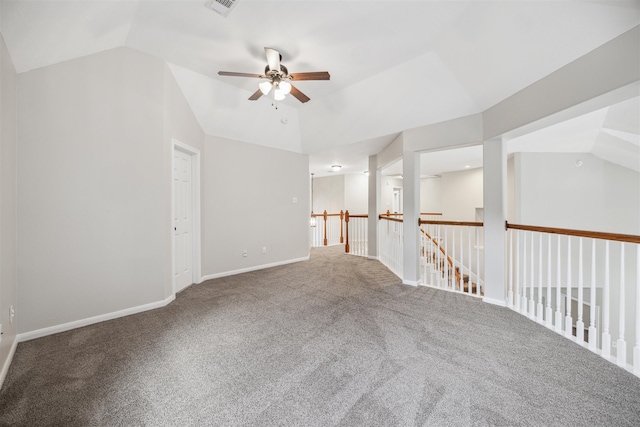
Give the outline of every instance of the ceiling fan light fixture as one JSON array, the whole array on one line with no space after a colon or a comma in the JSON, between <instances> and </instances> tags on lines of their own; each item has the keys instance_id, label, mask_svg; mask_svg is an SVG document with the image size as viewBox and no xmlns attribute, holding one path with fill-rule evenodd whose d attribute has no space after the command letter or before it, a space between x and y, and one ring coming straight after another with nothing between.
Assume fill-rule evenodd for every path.
<instances>
[{"instance_id":1,"label":"ceiling fan light fixture","mask_svg":"<svg viewBox=\"0 0 640 427\"><path fill-rule=\"evenodd\" d=\"M280 81L279 85L278 85L281 92L285 95L289 94L291 92L292 86L288 81Z\"/></svg>"},{"instance_id":2,"label":"ceiling fan light fixture","mask_svg":"<svg viewBox=\"0 0 640 427\"><path fill-rule=\"evenodd\" d=\"M277 88L274 91L274 100L277 101L281 101L285 99L285 95L282 90L281 90Z\"/></svg>"},{"instance_id":3,"label":"ceiling fan light fixture","mask_svg":"<svg viewBox=\"0 0 640 427\"><path fill-rule=\"evenodd\" d=\"M263 95L267 95L270 91L272 87L272 83L269 81L264 81L259 84L259 88Z\"/></svg>"}]
</instances>

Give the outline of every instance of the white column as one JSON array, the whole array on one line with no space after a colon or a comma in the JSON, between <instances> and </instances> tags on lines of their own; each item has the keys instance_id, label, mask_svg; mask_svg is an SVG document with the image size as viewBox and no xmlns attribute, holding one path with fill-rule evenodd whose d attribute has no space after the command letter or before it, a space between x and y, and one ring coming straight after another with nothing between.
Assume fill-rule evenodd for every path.
<instances>
[{"instance_id":1,"label":"white column","mask_svg":"<svg viewBox=\"0 0 640 427\"><path fill-rule=\"evenodd\" d=\"M403 226L404 230L403 249L403 283L416 286L419 282L419 232L418 223L420 212L420 157L419 153L413 152L403 152Z\"/></svg>"},{"instance_id":2,"label":"white column","mask_svg":"<svg viewBox=\"0 0 640 427\"><path fill-rule=\"evenodd\" d=\"M380 191L381 173L377 167L377 156L374 155L369 157L368 201L368 219L367 242L368 259L378 259L378 219L380 199Z\"/></svg>"},{"instance_id":3,"label":"white column","mask_svg":"<svg viewBox=\"0 0 640 427\"><path fill-rule=\"evenodd\" d=\"M485 290L484 301L495 304L504 306L506 302L506 252L505 248L506 230L506 203L507 193L506 189L507 179L506 167L507 163L506 143L500 138L483 142L483 195L484 213L485 283Z\"/></svg>"}]
</instances>

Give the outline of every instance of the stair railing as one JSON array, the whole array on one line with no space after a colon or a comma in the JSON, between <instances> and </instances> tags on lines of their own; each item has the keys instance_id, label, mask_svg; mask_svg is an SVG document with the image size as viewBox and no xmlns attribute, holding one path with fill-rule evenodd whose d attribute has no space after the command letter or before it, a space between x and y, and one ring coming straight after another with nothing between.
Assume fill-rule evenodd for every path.
<instances>
[{"instance_id":1,"label":"stair railing","mask_svg":"<svg viewBox=\"0 0 640 427\"><path fill-rule=\"evenodd\" d=\"M426 227L420 228L421 250L421 284L428 286L480 297L484 294L484 285L482 269L484 259L482 239L483 233L483 222L471 222L428 220L421 219L418 224Z\"/></svg>"}]
</instances>

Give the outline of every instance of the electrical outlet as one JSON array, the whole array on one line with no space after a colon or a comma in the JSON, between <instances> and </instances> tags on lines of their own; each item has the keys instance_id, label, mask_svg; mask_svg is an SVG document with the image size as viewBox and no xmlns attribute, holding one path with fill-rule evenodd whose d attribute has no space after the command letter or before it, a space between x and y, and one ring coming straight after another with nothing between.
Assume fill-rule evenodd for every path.
<instances>
[{"instance_id":1,"label":"electrical outlet","mask_svg":"<svg viewBox=\"0 0 640 427\"><path fill-rule=\"evenodd\" d=\"M13 305L11 305L10 308L10 323L14 323L13 322L15 315L15 311Z\"/></svg>"},{"instance_id":2,"label":"electrical outlet","mask_svg":"<svg viewBox=\"0 0 640 427\"><path fill-rule=\"evenodd\" d=\"M264 256L267 252L267 248L265 245L262 249L262 253Z\"/></svg>"},{"instance_id":3,"label":"electrical outlet","mask_svg":"<svg viewBox=\"0 0 640 427\"><path fill-rule=\"evenodd\" d=\"M248 256L248 252L246 249L242 251L242 253L243 257L247 257Z\"/></svg>"}]
</instances>

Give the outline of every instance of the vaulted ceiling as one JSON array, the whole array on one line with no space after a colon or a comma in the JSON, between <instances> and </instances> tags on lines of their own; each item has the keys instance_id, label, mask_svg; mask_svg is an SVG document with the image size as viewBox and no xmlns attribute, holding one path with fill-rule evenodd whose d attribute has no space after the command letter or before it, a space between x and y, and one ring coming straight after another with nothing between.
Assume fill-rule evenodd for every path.
<instances>
[{"instance_id":1,"label":"vaulted ceiling","mask_svg":"<svg viewBox=\"0 0 640 427\"><path fill-rule=\"evenodd\" d=\"M366 167L366 157L379 151L403 130L480 112L639 24L640 20L640 0L497 1L481 0L465 1L289 1L239 0L227 18L205 8L206 0L141 1L2 1L0 27L18 73L117 47L126 46L166 60L205 133L261 145L309 154L312 171L322 172L330 163L341 162L346 172L362 172ZM330 71L331 81L303 81L296 86L312 99L304 105L290 96L275 107L266 96L256 101L246 100L257 88L258 79L217 76L218 70L261 73L266 64L263 47L277 48L290 72Z\"/></svg>"}]
</instances>

